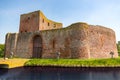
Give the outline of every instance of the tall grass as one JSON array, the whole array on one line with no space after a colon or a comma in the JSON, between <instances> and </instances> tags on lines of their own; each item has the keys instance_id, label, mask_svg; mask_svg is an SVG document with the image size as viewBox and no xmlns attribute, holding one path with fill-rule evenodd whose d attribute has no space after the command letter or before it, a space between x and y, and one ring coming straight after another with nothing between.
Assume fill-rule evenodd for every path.
<instances>
[{"instance_id":1,"label":"tall grass","mask_svg":"<svg viewBox=\"0 0 120 80\"><path fill-rule=\"evenodd\" d=\"M54 59L32 59L26 62L25 65L26 66L59 66L63 67L61 66L66 67L116 67L120 66L120 58L115 58L111 59L85 59L87 60L83 59L84 60L80 59L58 59L60 60Z\"/></svg>"}]
</instances>

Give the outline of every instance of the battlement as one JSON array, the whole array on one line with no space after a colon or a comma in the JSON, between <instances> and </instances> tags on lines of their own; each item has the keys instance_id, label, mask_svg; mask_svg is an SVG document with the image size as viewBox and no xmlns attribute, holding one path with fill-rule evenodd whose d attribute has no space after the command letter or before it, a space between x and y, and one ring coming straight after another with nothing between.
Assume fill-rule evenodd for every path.
<instances>
[{"instance_id":1,"label":"battlement","mask_svg":"<svg viewBox=\"0 0 120 80\"><path fill-rule=\"evenodd\" d=\"M44 30L48 30L62 28L62 23L57 22L47 19L41 11L36 11L34 12L29 13L25 14L22 14L20 17L20 24L19 31L20 33L25 32L31 32Z\"/></svg>"}]
</instances>

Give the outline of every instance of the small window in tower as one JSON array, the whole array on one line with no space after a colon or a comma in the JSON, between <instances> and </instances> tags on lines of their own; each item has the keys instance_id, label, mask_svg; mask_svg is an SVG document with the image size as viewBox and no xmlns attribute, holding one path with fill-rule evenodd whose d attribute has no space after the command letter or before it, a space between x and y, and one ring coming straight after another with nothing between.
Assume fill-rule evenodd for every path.
<instances>
[{"instance_id":1,"label":"small window in tower","mask_svg":"<svg viewBox=\"0 0 120 80\"><path fill-rule=\"evenodd\" d=\"M24 31L27 32L27 30Z\"/></svg>"},{"instance_id":2,"label":"small window in tower","mask_svg":"<svg viewBox=\"0 0 120 80\"><path fill-rule=\"evenodd\" d=\"M55 23L53 27L54 27L55 29L56 25Z\"/></svg>"},{"instance_id":3,"label":"small window in tower","mask_svg":"<svg viewBox=\"0 0 120 80\"><path fill-rule=\"evenodd\" d=\"M50 23L48 21L48 26L50 26Z\"/></svg>"},{"instance_id":4,"label":"small window in tower","mask_svg":"<svg viewBox=\"0 0 120 80\"><path fill-rule=\"evenodd\" d=\"M55 40L53 40L53 48L55 48Z\"/></svg>"},{"instance_id":5,"label":"small window in tower","mask_svg":"<svg viewBox=\"0 0 120 80\"><path fill-rule=\"evenodd\" d=\"M44 18L42 22L44 23Z\"/></svg>"},{"instance_id":6,"label":"small window in tower","mask_svg":"<svg viewBox=\"0 0 120 80\"><path fill-rule=\"evenodd\" d=\"M31 17L28 17L28 21L30 18Z\"/></svg>"}]
</instances>

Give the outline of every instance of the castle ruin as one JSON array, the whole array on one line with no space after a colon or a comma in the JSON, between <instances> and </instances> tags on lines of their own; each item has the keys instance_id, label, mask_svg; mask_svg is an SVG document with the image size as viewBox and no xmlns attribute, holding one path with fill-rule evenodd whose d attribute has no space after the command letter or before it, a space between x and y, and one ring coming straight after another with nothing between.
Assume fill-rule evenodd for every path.
<instances>
[{"instance_id":1,"label":"castle ruin","mask_svg":"<svg viewBox=\"0 0 120 80\"><path fill-rule=\"evenodd\" d=\"M29 58L56 58L56 53L60 52L60 58L78 58L82 59L93 58L109 58L111 57L110 52L114 52L114 57L118 57L116 42L115 32L111 29L105 27L92 25L88 25L87 23L80 23L82 22L75 23L65 28L62 28L62 23L55 22L51 20L47 19L41 11L36 11L30 13L21 15L20 20L20 24L19 33L9 33L6 35L5 48L5 57L10 57L10 53L12 52L14 53L14 57Z\"/></svg>"}]
</instances>

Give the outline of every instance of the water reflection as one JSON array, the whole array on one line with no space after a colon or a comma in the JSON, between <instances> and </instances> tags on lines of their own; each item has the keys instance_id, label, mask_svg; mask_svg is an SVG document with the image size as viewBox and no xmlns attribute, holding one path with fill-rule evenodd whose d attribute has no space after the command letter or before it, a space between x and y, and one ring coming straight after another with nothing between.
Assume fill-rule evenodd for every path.
<instances>
[{"instance_id":1,"label":"water reflection","mask_svg":"<svg viewBox=\"0 0 120 80\"><path fill-rule=\"evenodd\" d=\"M4 68L0 68L0 75L3 75L7 73L8 71L8 69Z\"/></svg>"},{"instance_id":2,"label":"water reflection","mask_svg":"<svg viewBox=\"0 0 120 80\"><path fill-rule=\"evenodd\" d=\"M67 70L69 71L63 70L60 71L56 70L42 70L38 68L18 68L14 69L11 69L6 72L0 70L0 73L2 72L4 73L0 74L0 78L0 80L120 80L120 70L104 71L90 71L92 70L88 71L89 70L85 71L79 70L80 71L75 70L77 71L73 70L75 71Z\"/></svg>"}]
</instances>

